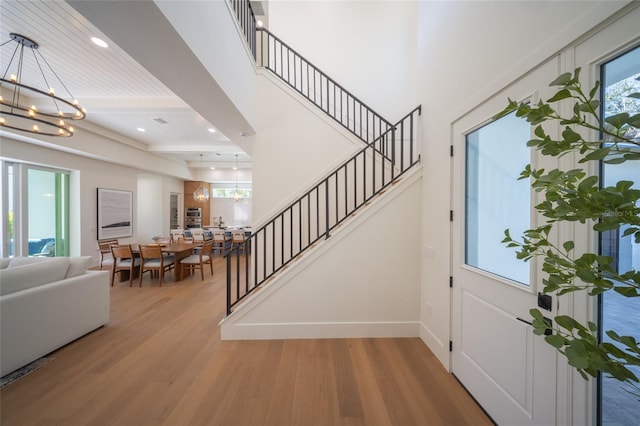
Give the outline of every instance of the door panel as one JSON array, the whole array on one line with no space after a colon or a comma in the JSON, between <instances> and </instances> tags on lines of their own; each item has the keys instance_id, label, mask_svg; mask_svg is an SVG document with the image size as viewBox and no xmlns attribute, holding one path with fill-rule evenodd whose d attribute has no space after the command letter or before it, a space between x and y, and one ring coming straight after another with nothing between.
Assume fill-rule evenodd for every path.
<instances>
[{"instance_id":1,"label":"door panel","mask_svg":"<svg viewBox=\"0 0 640 426\"><path fill-rule=\"evenodd\" d=\"M491 380L522 407L526 407L527 385L530 381L531 371L531 365L527 358L531 335L530 328L525 324L514 319L512 315L490 302L467 291L463 291L462 298L462 327L461 356L466 357L485 376L487 380ZM494 332L500 330L500 335Z\"/></svg>"},{"instance_id":2,"label":"door panel","mask_svg":"<svg viewBox=\"0 0 640 426\"><path fill-rule=\"evenodd\" d=\"M452 371L489 414L498 424L539 425L556 424L556 352L531 330L529 310L537 306L538 276L535 260L525 263L515 258L515 253L501 244L504 229L511 228L514 239L525 229L536 226L538 219L531 207L539 202L537 193L532 193L529 181L518 181L520 172L528 162L535 167L553 168L555 160L541 159L525 146L533 130L525 121L514 117L503 118L504 122L491 122L491 117L504 108L508 98L533 101L550 98L554 89L547 86L559 73L559 59L553 58L535 71L454 123L454 152L465 153L453 160L453 199L454 221L452 226L453 268L454 285L452 291ZM553 135L558 130L546 128ZM545 316L553 318L555 311ZM456 216L455 211L465 212Z\"/></svg>"}]
</instances>

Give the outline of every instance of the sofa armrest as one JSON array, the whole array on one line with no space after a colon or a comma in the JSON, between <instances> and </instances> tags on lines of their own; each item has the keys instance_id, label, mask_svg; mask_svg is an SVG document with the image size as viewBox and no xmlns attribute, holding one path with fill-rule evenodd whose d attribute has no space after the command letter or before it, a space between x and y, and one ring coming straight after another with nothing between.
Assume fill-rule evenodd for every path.
<instances>
[{"instance_id":1,"label":"sofa armrest","mask_svg":"<svg viewBox=\"0 0 640 426\"><path fill-rule=\"evenodd\" d=\"M87 271L85 274L13 293L0 297L0 352L0 375L4 375L45 355L103 325L109 322L110 304L109 272L105 271Z\"/></svg>"}]
</instances>

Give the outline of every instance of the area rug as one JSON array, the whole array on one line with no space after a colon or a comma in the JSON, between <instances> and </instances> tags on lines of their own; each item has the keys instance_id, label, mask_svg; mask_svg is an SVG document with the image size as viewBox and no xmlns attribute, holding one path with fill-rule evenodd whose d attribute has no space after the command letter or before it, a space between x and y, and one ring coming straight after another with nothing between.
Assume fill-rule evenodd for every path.
<instances>
[{"instance_id":1,"label":"area rug","mask_svg":"<svg viewBox=\"0 0 640 426\"><path fill-rule=\"evenodd\" d=\"M43 357L13 372L6 375L0 379L0 390L12 383L32 372L54 359L50 358Z\"/></svg>"}]
</instances>

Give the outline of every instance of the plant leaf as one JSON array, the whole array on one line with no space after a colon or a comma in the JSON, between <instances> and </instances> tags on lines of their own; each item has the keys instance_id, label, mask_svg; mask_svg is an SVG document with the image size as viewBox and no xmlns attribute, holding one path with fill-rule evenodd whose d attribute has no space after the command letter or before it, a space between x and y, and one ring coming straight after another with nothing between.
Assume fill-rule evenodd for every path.
<instances>
[{"instance_id":1,"label":"plant leaf","mask_svg":"<svg viewBox=\"0 0 640 426\"><path fill-rule=\"evenodd\" d=\"M570 81L572 77L571 73L567 72L559 76L548 85L551 86L561 86L565 85Z\"/></svg>"},{"instance_id":2,"label":"plant leaf","mask_svg":"<svg viewBox=\"0 0 640 426\"><path fill-rule=\"evenodd\" d=\"M555 102L572 97L572 95L570 91L566 89L561 89L563 90L558 91L555 95L547 100L547 102Z\"/></svg>"}]
</instances>

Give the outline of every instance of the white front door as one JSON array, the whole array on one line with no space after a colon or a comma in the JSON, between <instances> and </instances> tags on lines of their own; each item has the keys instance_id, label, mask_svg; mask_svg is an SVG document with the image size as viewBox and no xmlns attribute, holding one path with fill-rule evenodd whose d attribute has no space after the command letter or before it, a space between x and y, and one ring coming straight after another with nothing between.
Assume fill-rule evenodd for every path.
<instances>
[{"instance_id":1,"label":"white front door","mask_svg":"<svg viewBox=\"0 0 640 426\"><path fill-rule=\"evenodd\" d=\"M509 228L514 239L537 223L533 208L537 201L528 180L517 180L525 165L542 166L536 153L525 146L534 131L527 122L513 114L494 121L492 117L507 105L507 98L536 102L540 99L548 99L555 90L547 85L558 76L559 58L553 59L455 122L453 127L454 161L453 169L452 276L452 370L455 375L492 418L500 425L552 425L556 423L556 351L532 332L529 310L538 306L538 293L541 289L541 279L534 264L516 259L514 250L501 243L505 229ZM543 311L547 317L554 318L557 304L554 298L550 311Z\"/></svg>"}]
</instances>

